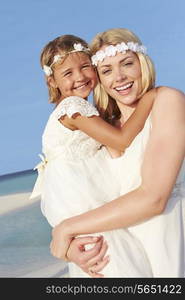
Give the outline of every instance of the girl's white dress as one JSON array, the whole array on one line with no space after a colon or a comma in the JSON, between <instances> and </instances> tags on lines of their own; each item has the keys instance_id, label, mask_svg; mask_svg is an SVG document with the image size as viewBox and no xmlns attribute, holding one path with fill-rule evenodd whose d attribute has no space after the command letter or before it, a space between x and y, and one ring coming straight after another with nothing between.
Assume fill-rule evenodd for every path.
<instances>
[{"instance_id":1,"label":"girl's white dress","mask_svg":"<svg viewBox=\"0 0 185 300\"><path fill-rule=\"evenodd\" d=\"M52 113L45 128L43 136L43 152L45 156L42 161L38 166L39 175L33 192L32 197L41 194L41 209L51 226L54 226L64 219L87 211L102 205L134 189L139 185L141 180L140 171L141 166L145 149L151 129L151 122L149 117L147 120L144 128L127 149L121 158L111 159L109 154L105 147L79 130L72 131L61 124L58 119L66 114L70 117L77 112L88 117L98 114L97 110L88 102L78 97L68 97L62 101ZM109 245L108 252L110 255L110 262L102 271L105 277L184 277L184 240L182 211L183 175L184 166L178 178L175 187L166 209L162 215L151 219L141 224L124 229L120 229L102 233ZM69 277L90 277L85 273L73 263L69 263Z\"/></svg>"}]
</instances>

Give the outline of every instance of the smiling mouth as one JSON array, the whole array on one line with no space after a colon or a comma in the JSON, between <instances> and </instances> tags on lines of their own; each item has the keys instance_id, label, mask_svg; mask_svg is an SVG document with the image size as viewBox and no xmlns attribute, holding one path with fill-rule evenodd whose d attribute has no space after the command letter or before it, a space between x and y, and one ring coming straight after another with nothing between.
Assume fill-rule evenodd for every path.
<instances>
[{"instance_id":1,"label":"smiling mouth","mask_svg":"<svg viewBox=\"0 0 185 300\"><path fill-rule=\"evenodd\" d=\"M79 86L74 88L75 90L79 90L84 88L85 87L89 85L90 81L89 81L85 83L83 83L83 84Z\"/></svg>"},{"instance_id":2,"label":"smiling mouth","mask_svg":"<svg viewBox=\"0 0 185 300\"><path fill-rule=\"evenodd\" d=\"M134 82L129 82L131 83L128 83L124 85L117 87L113 88L117 91L120 92L121 91L125 91L129 89L133 86Z\"/></svg>"}]
</instances>

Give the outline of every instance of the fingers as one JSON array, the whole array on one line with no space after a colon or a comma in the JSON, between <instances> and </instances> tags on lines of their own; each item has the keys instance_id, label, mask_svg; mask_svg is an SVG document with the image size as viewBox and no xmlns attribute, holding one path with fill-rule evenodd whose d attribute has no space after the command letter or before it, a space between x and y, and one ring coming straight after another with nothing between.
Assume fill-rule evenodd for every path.
<instances>
[{"instance_id":1,"label":"fingers","mask_svg":"<svg viewBox=\"0 0 185 300\"><path fill-rule=\"evenodd\" d=\"M99 273L93 273L91 274L87 273L93 278L104 278L104 275Z\"/></svg>"},{"instance_id":2,"label":"fingers","mask_svg":"<svg viewBox=\"0 0 185 300\"><path fill-rule=\"evenodd\" d=\"M81 267L84 267L88 261L97 256L101 250L103 243L103 237L99 237L99 241L92 244L95 244L91 249L87 250L83 244L89 241L89 238L86 239L86 238L82 240L81 238L75 238L70 245L67 255L71 261L72 261ZM90 238L90 242L92 241L91 236ZM91 266L93 264L92 262Z\"/></svg>"},{"instance_id":3,"label":"fingers","mask_svg":"<svg viewBox=\"0 0 185 300\"><path fill-rule=\"evenodd\" d=\"M91 277L95 278L104 277L104 275L100 273L99 272L108 264L110 260L109 256L106 256L102 261L89 268L88 269L88 273Z\"/></svg>"},{"instance_id":4,"label":"fingers","mask_svg":"<svg viewBox=\"0 0 185 300\"><path fill-rule=\"evenodd\" d=\"M97 254L98 255L92 256L91 260L90 257L86 265L88 266L86 267L90 267L102 261L108 249L108 245L106 241L104 241L100 250Z\"/></svg>"},{"instance_id":5,"label":"fingers","mask_svg":"<svg viewBox=\"0 0 185 300\"><path fill-rule=\"evenodd\" d=\"M103 241L100 251L98 250L98 254L94 256L94 249L88 250L88 256L89 254L90 256L93 252L93 255L91 259L87 260L87 256L84 260L84 263L81 264L81 268L92 277L96 278L97 277L104 277L104 275L100 273L99 273L109 262L109 256L104 257L107 251L108 247L106 240L104 243ZM97 249L99 248L98 247L97 245L93 248ZM86 252L84 252L84 255L87 254Z\"/></svg>"},{"instance_id":6,"label":"fingers","mask_svg":"<svg viewBox=\"0 0 185 300\"><path fill-rule=\"evenodd\" d=\"M87 244L93 244L97 242L104 237L102 236L86 236L84 237L76 237L75 239L78 244L78 245L82 245L83 246Z\"/></svg>"},{"instance_id":7,"label":"fingers","mask_svg":"<svg viewBox=\"0 0 185 300\"><path fill-rule=\"evenodd\" d=\"M86 262L90 260L94 257L95 257L99 254L104 243L104 241L102 237L95 245L94 247L90 249L85 251L84 254L84 261Z\"/></svg>"},{"instance_id":8,"label":"fingers","mask_svg":"<svg viewBox=\"0 0 185 300\"><path fill-rule=\"evenodd\" d=\"M94 273L96 273L100 271L109 263L110 259L109 255L105 257L102 261L97 264L95 264L95 265L91 267L91 271L92 269Z\"/></svg>"},{"instance_id":9,"label":"fingers","mask_svg":"<svg viewBox=\"0 0 185 300\"><path fill-rule=\"evenodd\" d=\"M75 238L75 242L78 248L84 251L85 251L85 246L89 244L93 244L98 242L99 241L104 237L100 236L95 236L97 237L93 236L94 237L90 236L85 236L87 237L79 237Z\"/></svg>"},{"instance_id":10,"label":"fingers","mask_svg":"<svg viewBox=\"0 0 185 300\"><path fill-rule=\"evenodd\" d=\"M72 242L68 251L68 255L69 259L75 263L82 268L85 267L89 260L96 256L97 256L101 249L103 241L103 238L100 238L99 240L92 249L88 250L85 250L85 248L80 242L80 245L78 245L76 239ZM86 270L87 272L87 267Z\"/></svg>"}]
</instances>

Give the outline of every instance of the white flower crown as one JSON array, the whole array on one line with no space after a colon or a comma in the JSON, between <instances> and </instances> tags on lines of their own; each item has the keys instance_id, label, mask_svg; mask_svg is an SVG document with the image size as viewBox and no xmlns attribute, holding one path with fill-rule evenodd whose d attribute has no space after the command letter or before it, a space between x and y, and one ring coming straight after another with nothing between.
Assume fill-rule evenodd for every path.
<instances>
[{"instance_id":1,"label":"white flower crown","mask_svg":"<svg viewBox=\"0 0 185 300\"><path fill-rule=\"evenodd\" d=\"M63 55L59 55L59 54L54 56L53 61L50 66L44 65L43 68L44 73L48 76L52 75L53 72L51 68L53 64L57 62L67 55L68 54L76 52L85 52L90 51L90 49L85 47L80 43L74 43L73 48L75 49L73 50L72 50Z\"/></svg>"},{"instance_id":2,"label":"white flower crown","mask_svg":"<svg viewBox=\"0 0 185 300\"><path fill-rule=\"evenodd\" d=\"M103 50L100 50L96 52L96 54L91 57L92 63L93 65L97 66L98 62L100 61L102 62L105 58L106 57L115 56L117 52L120 53L125 53L125 51L130 50L134 52L139 52L145 54L146 54L146 47L143 45L139 45L138 43L130 42L126 43L122 42L122 43L116 45L112 45L108 46Z\"/></svg>"}]
</instances>

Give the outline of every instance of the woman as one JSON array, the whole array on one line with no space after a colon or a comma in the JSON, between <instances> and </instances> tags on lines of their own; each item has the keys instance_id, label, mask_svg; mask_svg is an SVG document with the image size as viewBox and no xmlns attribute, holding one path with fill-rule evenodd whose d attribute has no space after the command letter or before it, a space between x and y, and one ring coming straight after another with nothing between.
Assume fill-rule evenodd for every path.
<instances>
[{"instance_id":1,"label":"woman","mask_svg":"<svg viewBox=\"0 0 185 300\"><path fill-rule=\"evenodd\" d=\"M100 276L96 273L102 270L102 255L97 254L100 247L96 246L96 252L94 257L93 251L80 254L78 249L84 249L84 237L80 246L80 238L73 240L77 236L91 233L104 232L121 228L125 228L139 240L144 248L152 270L152 277L184 277L184 233L182 203L183 199L185 138L185 97L183 93L175 89L166 87L158 87L152 111L144 128L121 158L110 159L110 164L115 175L115 179L120 185L120 197L100 207L83 214L65 220L55 227L53 231L53 238L51 244L51 251L54 256L64 259L67 252L68 258L81 266L83 270L93 277ZM141 45L140 40L131 32L125 29L111 29L96 36L92 42L93 62L96 66L100 82L95 93L97 106L103 117L107 119L114 115L116 121L123 124L134 111L141 96L154 85L154 72L152 63L148 56L127 49L128 42ZM125 46L125 52L119 50L121 46Z\"/></svg>"}]
</instances>

